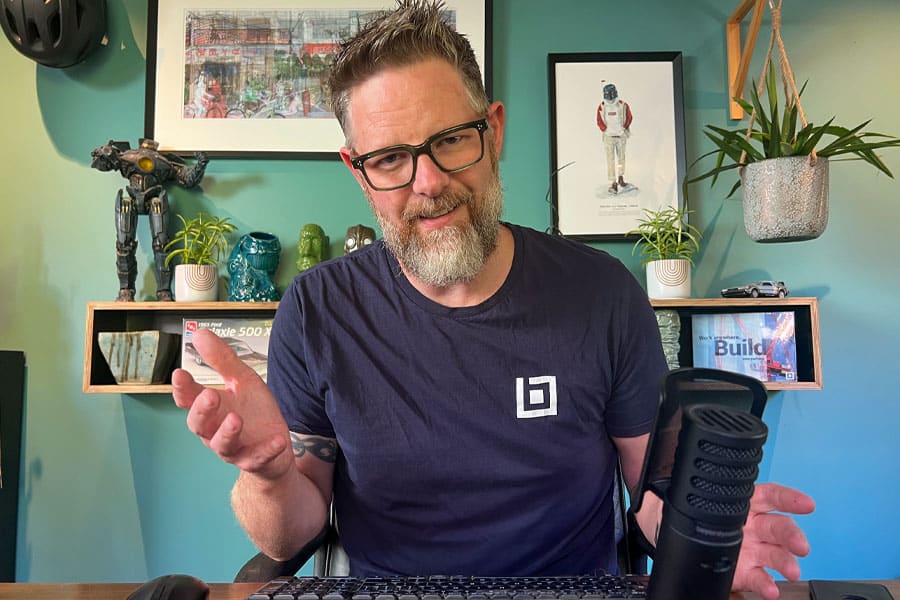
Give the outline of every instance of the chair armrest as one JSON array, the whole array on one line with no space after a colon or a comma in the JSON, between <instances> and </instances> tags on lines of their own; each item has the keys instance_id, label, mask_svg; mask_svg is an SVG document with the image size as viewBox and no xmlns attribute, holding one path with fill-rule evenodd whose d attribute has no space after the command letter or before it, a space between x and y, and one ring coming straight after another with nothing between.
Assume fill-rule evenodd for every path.
<instances>
[{"instance_id":1,"label":"chair armrest","mask_svg":"<svg viewBox=\"0 0 900 600\"><path fill-rule=\"evenodd\" d=\"M331 526L327 525L316 537L300 549L295 556L285 561L277 561L260 552L246 562L234 578L234 583L251 582L265 583L278 577L294 575L315 553L329 537Z\"/></svg>"}]
</instances>

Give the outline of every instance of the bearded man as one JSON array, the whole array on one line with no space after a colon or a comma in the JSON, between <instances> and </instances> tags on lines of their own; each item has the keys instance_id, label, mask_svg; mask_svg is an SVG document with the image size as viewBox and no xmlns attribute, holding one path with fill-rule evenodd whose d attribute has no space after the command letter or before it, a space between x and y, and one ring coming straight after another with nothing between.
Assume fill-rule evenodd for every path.
<instances>
[{"instance_id":1,"label":"bearded man","mask_svg":"<svg viewBox=\"0 0 900 600\"><path fill-rule=\"evenodd\" d=\"M617 571L614 532L613 487L618 463L630 488L637 484L666 366L656 321L645 292L622 263L602 251L501 220L503 201L498 166L505 130L505 106L488 100L472 47L443 20L440 1L402 0L397 10L373 20L342 46L331 72L332 106L346 136L340 157L358 182L383 232L383 238L357 251L313 266L296 277L279 304L269 346L268 389L209 332L195 334L195 345L227 381L226 390L203 389L181 370L172 374L175 402L188 410L188 427L224 460L241 469L231 500L239 521L260 549L275 560L287 560L322 531L332 505L353 576L400 574L567 575ZM799 576L793 554L809 549L797 526L785 516L777 531L792 543L764 534L765 544L791 556L777 563L754 552L735 582L771 595L763 564ZM763 528L763 511L804 508L807 496L780 486L760 495L749 521ZM645 499L639 520L652 541L660 504Z\"/></svg>"}]
</instances>

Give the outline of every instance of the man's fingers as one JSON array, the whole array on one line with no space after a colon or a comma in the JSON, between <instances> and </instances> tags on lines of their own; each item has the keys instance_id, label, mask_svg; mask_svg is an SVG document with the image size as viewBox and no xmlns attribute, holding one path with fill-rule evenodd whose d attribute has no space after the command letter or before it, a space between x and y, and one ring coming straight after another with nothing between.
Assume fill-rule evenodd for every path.
<instances>
[{"instance_id":1,"label":"man's fingers","mask_svg":"<svg viewBox=\"0 0 900 600\"><path fill-rule=\"evenodd\" d=\"M735 581L737 589L752 591L758 594L765 600L778 600L780 593L772 577L762 568L755 568L743 573L740 581Z\"/></svg>"},{"instance_id":2,"label":"man's fingers","mask_svg":"<svg viewBox=\"0 0 900 600\"><path fill-rule=\"evenodd\" d=\"M197 395L203 391L204 387L195 381L190 373L180 368L173 371L172 376L173 398L177 406L184 409L189 409Z\"/></svg>"},{"instance_id":3,"label":"man's fingers","mask_svg":"<svg viewBox=\"0 0 900 600\"><path fill-rule=\"evenodd\" d=\"M220 428L227 414L219 414L222 405L218 390L207 388L195 399L189 410L186 421L189 430L202 439L208 442Z\"/></svg>"},{"instance_id":4,"label":"man's fingers","mask_svg":"<svg viewBox=\"0 0 900 600\"><path fill-rule=\"evenodd\" d=\"M226 462L233 463L235 458L238 456L241 449L240 436L243 425L243 423L239 416L234 413L229 413L224 418L219 426L208 442L208 446Z\"/></svg>"},{"instance_id":5,"label":"man's fingers","mask_svg":"<svg viewBox=\"0 0 900 600\"><path fill-rule=\"evenodd\" d=\"M788 551L797 556L806 556L810 550L809 542L802 530L791 517L782 514L772 513L753 515L749 521L744 535L753 537L766 544L773 544L784 547Z\"/></svg>"},{"instance_id":6,"label":"man's fingers","mask_svg":"<svg viewBox=\"0 0 900 600\"><path fill-rule=\"evenodd\" d=\"M228 344L211 331L203 328L192 334L192 343L205 363L215 370L225 379L238 379L250 373L256 372L240 360Z\"/></svg>"},{"instance_id":7,"label":"man's fingers","mask_svg":"<svg viewBox=\"0 0 900 600\"><path fill-rule=\"evenodd\" d=\"M795 489L772 483L763 483L755 485L755 490L751 500L751 511L761 513L776 511L794 514L809 514L815 510L815 501L807 495Z\"/></svg>"}]
</instances>

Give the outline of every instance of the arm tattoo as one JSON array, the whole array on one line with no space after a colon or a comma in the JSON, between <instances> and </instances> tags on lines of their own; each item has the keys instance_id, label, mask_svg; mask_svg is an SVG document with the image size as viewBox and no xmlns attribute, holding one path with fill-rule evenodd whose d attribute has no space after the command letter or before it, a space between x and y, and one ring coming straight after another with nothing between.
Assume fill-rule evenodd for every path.
<instances>
[{"instance_id":1,"label":"arm tattoo","mask_svg":"<svg viewBox=\"0 0 900 600\"><path fill-rule=\"evenodd\" d=\"M325 462L332 463L336 462L337 446L335 439L316 436L298 434L294 432L290 432L291 443L295 458L299 458L309 453Z\"/></svg>"}]
</instances>

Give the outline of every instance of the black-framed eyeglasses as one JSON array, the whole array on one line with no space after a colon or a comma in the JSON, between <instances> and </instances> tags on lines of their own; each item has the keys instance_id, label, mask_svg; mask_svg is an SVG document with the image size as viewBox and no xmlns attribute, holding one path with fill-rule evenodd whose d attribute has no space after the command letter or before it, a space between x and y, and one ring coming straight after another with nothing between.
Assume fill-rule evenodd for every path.
<instances>
[{"instance_id":1,"label":"black-framed eyeglasses","mask_svg":"<svg viewBox=\"0 0 900 600\"><path fill-rule=\"evenodd\" d=\"M479 162L484 157L484 133L488 127L486 119L480 119L451 127L432 135L421 144L415 146L403 144L391 146L370 152L351 159L351 166L361 171L366 180L373 189L380 191L388 191L405 187L415 180L418 158L421 154L429 156L438 168L447 173L455 173L468 168Z\"/></svg>"}]
</instances>

